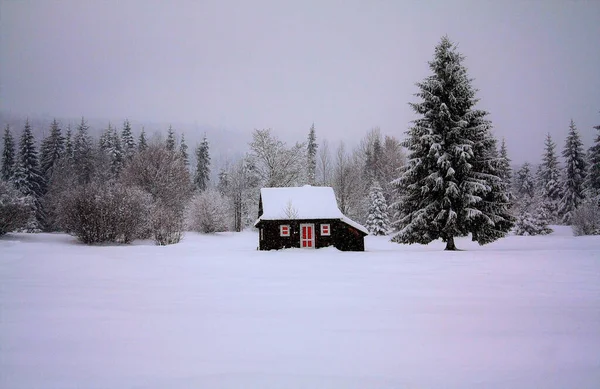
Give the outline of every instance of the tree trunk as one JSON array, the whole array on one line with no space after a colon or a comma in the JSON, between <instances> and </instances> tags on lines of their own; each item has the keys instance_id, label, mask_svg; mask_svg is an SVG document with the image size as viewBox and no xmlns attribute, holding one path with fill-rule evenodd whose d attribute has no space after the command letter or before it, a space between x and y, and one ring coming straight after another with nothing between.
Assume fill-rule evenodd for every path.
<instances>
[{"instance_id":1,"label":"tree trunk","mask_svg":"<svg viewBox=\"0 0 600 389\"><path fill-rule=\"evenodd\" d=\"M452 236L450 237L448 237L446 241L446 246L445 250L448 251L456 251L457 249L454 242L454 237Z\"/></svg>"}]
</instances>

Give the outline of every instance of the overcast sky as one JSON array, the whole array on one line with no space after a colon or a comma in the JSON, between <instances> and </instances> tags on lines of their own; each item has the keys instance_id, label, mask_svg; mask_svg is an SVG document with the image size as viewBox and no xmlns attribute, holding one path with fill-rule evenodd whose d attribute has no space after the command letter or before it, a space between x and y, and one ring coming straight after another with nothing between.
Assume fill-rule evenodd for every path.
<instances>
[{"instance_id":1,"label":"overcast sky","mask_svg":"<svg viewBox=\"0 0 600 389\"><path fill-rule=\"evenodd\" d=\"M237 1L90 1L0 0L0 109L14 113L31 114L45 113L60 117L128 118L139 121L187 122L247 132L257 128L271 128L287 140L303 140L314 121L318 137L336 140L362 137L368 129L378 125L384 133L402 138L413 116L407 103L414 100L415 84L429 74L427 63L442 35L446 34L458 44L481 97L479 107L490 112L497 137L506 139L513 160L538 162L546 132L550 132L562 150L570 119L574 119L588 147L596 133L591 127L600 123L600 1L483 1L320 0L288 1L241 0Z\"/></svg>"}]
</instances>

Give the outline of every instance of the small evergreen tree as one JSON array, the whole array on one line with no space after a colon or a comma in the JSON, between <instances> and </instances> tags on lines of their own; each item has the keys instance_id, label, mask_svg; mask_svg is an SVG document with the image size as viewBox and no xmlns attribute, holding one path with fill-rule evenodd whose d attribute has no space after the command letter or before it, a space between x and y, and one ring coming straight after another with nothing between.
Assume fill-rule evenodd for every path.
<instances>
[{"instance_id":1,"label":"small evergreen tree","mask_svg":"<svg viewBox=\"0 0 600 389\"><path fill-rule=\"evenodd\" d=\"M573 211L577 209L584 199L584 189L583 184L586 171L586 166L585 155L583 151L583 146L580 137L573 120L571 120L569 131L566 141L565 147L562 154L565 159L565 166L563 175L562 192L562 197L559 204L559 212L562 217L562 222L566 224L570 224L571 215Z\"/></svg>"},{"instance_id":2,"label":"small evergreen tree","mask_svg":"<svg viewBox=\"0 0 600 389\"><path fill-rule=\"evenodd\" d=\"M73 160L73 150L72 137L72 133L70 124L69 124L66 131L65 138L65 150L64 155L66 160L72 162Z\"/></svg>"},{"instance_id":3,"label":"small evergreen tree","mask_svg":"<svg viewBox=\"0 0 600 389\"><path fill-rule=\"evenodd\" d=\"M535 181L531 169L531 165L527 162L522 165L522 167L516 172L515 181L515 190L520 199L525 197L533 198L535 193Z\"/></svg>"},{"instance_id":4,"label":"small evergreen tree","mask_svg":"<svg viewBox=\"0 0 600 389\"><path fill-rule=\"evenodd\" d=\"M196 168L196 172L194 178L194 185L197 190L202 191L206 190L208 186L209 179L210 173L210 165L209 144L205 135L203 141L197 146L196 151L197 163Z\"/></svg>"},{"instance_id":5,"label":"small evergreen tree","mask_svg":"<svg viewBox=\"0 0 600 389\"><path fill-rule=\"evenodd\" d=\"M117 128L113 128L110 134L110 146L109 153L110 159L111 173L113 177L118 177L123 167L124 163L124 154L122 145L122 141L116 129Z\"/></svg>"},{"instance_id":6,"label":"small evergreen tree","mask_svg":"<svg viewBox=\"0 0 600 389\"><path fill-rule=\"evenodd\" d=\"M545 142L545 149L542 162L538 171L538 186L543 197L551 201L557 201L561 198L560 187L560 174L558 158L557 158L555 150L556 146L551 137L548 133Z\"/></svg>"},{"instance_id":7,"label":"small evergreen tree","mask_svg":"<svg viewBox=\"0 0 600 389\"><path fill-rule=\"evenodd\" d=\"M130 161L136 153L136 147L131 128L130 123L127 119L124 122L123 128L121 134L121 139L123 158L124 161Z\"/></svg>"},{"instance_id":8,"label":"small evergreen tree","mask_svg":"<svg viewBox=\"0 0 600 389\"><path fill-rule=\"evenodd\" d=\"M186 167L189 167L189 162L188 147L185 141L185 138L183 133L182 132L180 144L179 151L180 156Z\"/></svg>"},{"instance_id":9,"label":"small evergreen tree","mask_svg":"<svg viewBox=\"0 0 600 389\"><path fill-rule=\"evenodd\" d=\"M512 218L507 212L508 190L503 188L499 170L499 158L491 158L495 152L495 141L490 132L491 124L486 118L487 112L475 109L476 93L463 62L465 57L456 51L456 46L444 36L435 50L434 58L429 64L432 74L417 85L421 91L415 95L423 100L410 105L419 116L407 133L407 138L404 144L410 151L408 164L399 179L394 182L400 193L399 200L395 205L399 233L391 240L401 243L419 243L426 244L441 237L446 243L446 250L456 250L454 238L472 233L472 238L481 244L488 243L505 235L512 227Z\"/></svg>"},{"instance_id":10,"label":"small evergreen tree","mask_svg":"<svg viewBox=\"0 0 600 389\"><path fill-rule=\"evenodd\" d=\"M316 141L316 137L314 123L313 123L309 131L307 147L307 180L309 185L315 185L316 181L316 158L318 145Z\"/></svg>"},{"instance_id":11,"label":"small evergreen tree","mask_svg":"<svg viewBox=\"0 0 600 389\"><path fill-rule=\"evenodd\" d=\"M175 136L174 131L172 128L172 126L169 126L166 142L166 147L168 151L174 152L175 150Z\"/></svg>"},{"instance_id":12,"label":"small evergreen tree","mask_svg":"<svg viewBox=\"0 0 600 389\"><path fill-rule=\"evenodd\" d=\"M94 168L93 153L93 142L91 137L88 132L89 128L83 116L82 119L77 129L73 142L73 164L78 181L81 184L89 183L91 180Z\"/></svg>"},{"instance_id":13,"label":"small evergreen tree","mask_svg":"<svg viewBox=\"0 0 600 389\"><path fill-rule=\"evenodd\" d=\"M512 182L512 169L510 165L511 161L508 155L506 144L504 138L501 143L500 154L499 176L508 188L510 187Z\"/></svg>"},{"instance_id":14,"label":"small evergreen tree","mask_svg":"<svg viewBox=\"0 0 600 389\"><path fill-rule=\"evenodd\" d=\"M7 181L11 179L14 173L15 167L15 143L8 124L7 124L4 131L3 140L2 168L0 175L3 180Z\"/></svg>"},{"instance_id":15,"label":"small evergreen tree","mask_svg":"<svg viewBox=\"0 0 600 389\"><path fill-rule=\"evenodd\" d=\"M370 188L369 196L370 204L369 202L368 215L366 225L367 228L372 235L385 235L390 231L390 227L387 203L383 194L383 190L376 180Z\"/></svg>"},{"instance_id":16,"label":"small evergreen tree","mask_svg":"<svg viewBox=\"0 0 600 389\"><path fill-rule=\"evenodd\" d=\"M141 130L138 142L138 152L141 152L147 149L148 147L144 128L142 126L142 130Z\"/></svg>"},{"instance_id":17,"label":"small evergreen tree","mask_svg":"<svg viewBox=\"0 0 600 389\"><path fill-rule=\"evenodd\" d=\"M597 201L600 206L600 125L594 127L598 132L597 136L592 147L591 146L588 152L588 158L589 166L585 182L585 187L589 197L597 200Z\"/></svg>"}]
</instances>

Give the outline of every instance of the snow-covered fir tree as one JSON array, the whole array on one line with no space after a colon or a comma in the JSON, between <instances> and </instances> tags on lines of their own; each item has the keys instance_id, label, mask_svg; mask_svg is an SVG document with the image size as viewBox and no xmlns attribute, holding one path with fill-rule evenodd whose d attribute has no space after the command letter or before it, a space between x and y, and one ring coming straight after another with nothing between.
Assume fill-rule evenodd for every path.
<instances>
[{"instance_id":1,"label":"snow-covered fir tree","mask_svg":"<svg viewBox=\"0 0 600 389\"><path fill-rule=\"evenodd\" d=\"M175 151L175 142L176 142L175 138L175 134L173 128L172 130L172 126L169 126L168 133L167 132L166 146L167 150L173 152Z\"/></svg>"},{"instance_id":2,"label":"snow-covered fir tree","mask_svg":"<svg viewBox=\"0 0 600 389\"><path fill-rule=\"evenodd\" d=\"M188 147L185 141L185 138L183 133L182 132L179 149L179 154L186 167L189 167L189 160Z\"/></svg>"},{"instance_id":3,"label":"snow-covered fir tree","mask_svg":"<svg viewBox=\"0 0 600 389\"><path fill-rule=\"evenodd\" d=\"M210 165L209 144L207 140L206 136L204 136L203 140L197 147L195 152L197 161L195 174L194 179L194 185L197 190L202 191L206 190L208 186L210 174Z\"/></svg>"},{"instance_id":4,"label":"snow-covered fir tree","mask_svg":"<svg viewBox=\"0 0 600 389\"><path fill-rule=\"evenodd\" d=\"M93 141L89 133L89 127L83 116L81 121L74 136L73 143L73 164L78 181L82 184L89 183L91 179L94 168L93 151Z\"/></svg>"},{"instance_id":5,"label":"snow-covered fir tree","mask_svg":"<svg viewBox=\"0 0 600 389\"><path fill-rule=\"evenodd\" d=\"M38 153L35 147L35 142L29 122L27 119L19 144L19 153L15 170L12 178L15 188L19 190L23 195L32 197L34 205L34 211L28 224L26 229L30 232L40 231L40 221L44 219L40 202L44 189L44 181L39 169Z\"/></svg>"},{"instance_id":6,"label":"snow-covered fir tree","mask_svg":"<svg viewBox=\"0 0 600 389\"><path fill-rule=\"evenodd\" d=\"M530 236L539 235L544 235L552 233L553 231L548 225L548 221L550 217L548 208L544 204L536 209L536 213L533 213L529 210L535 207L532 206L533 199L523 199L524 204L518 214L515 224L515 235L522 235Z\"/></svg>"},{"instance_id":7,"label":"snow-covered fir tree","mask_svg":"<svg viewBox=\"0 0 600 389\"><path fill-rule=\"evenodd\" d=\"M535 180L532 172L530 163L526 162L522 166L516 173L515 178L515 191L519 198L525 198L523 197L533 198L535 193Z\"/></svg>"},{"instance_id":8,"label":"snow-covered fir tree","mask_svg":"<svg viewBox=\"0 0 600 389\"><path fill-rule=\"evenodd\" d=\"M1 164L2 164L0 177L4 180L7 181L11 179L13 175L15 167L15 161L16 157L15 152L15 142L13 137L11 133L9 125L7 124L4 130L3 139L3 151Z\"/></svg>"},{"instance_id":9,"label":"snow-covered fir tree","mask_svg":"<svg viewBox=\"0 0 600 389\"><path fill-rule=\"evenodd\" d=\"M315 185L316 181L316 160L318 145L316 141L316 137L314 123L313 123L309 131L307 146L307 181L309 185Z\"/></svg>"},{"instance_id":10,"label":"snow-covered fir tree","mask_svg":"<svg viewBox=\"0 0 600 389\"><path fill-rule=\"evenodd\" d=\"M383 190L377 181L374 181L369 192L369 200L368 215L366 225L367 228L372 235L387 235L390 230L390 225L387 202L383 194Z\"/></svg>"},{"instance_id":11,"label":"snow-covered fir tree","mask_svg":"<svg viewBox=\"0 0 600 389\"><path fill-rule=\"evenodd\" d=\"M124 122L122 131L121 132L121 141L123 157L123 161L130 161L136 153L136 146L134 138L132 132L130 122L126 119Z\"/></svg>"},{"instance_id":12,"label":"snow-covered fir tree","mask_svg":"<svg viewBox=\"0 0 600 389\"><path fill-rule=\"evenodd\" d=\"M117 177L122 169L124 164L124 154L122 145L122 141L116 129L117 128L113 128L110 134L110 145L109 152L111 169L111 173L113 177Z\"/></svg>"},{"instance_id":13,"label":"snow-covered fir tree","mask_svg":"<svg viewBox=\"0 0 600 389\"><path fill-rule=\"evenodd\" d=\"M584 201L584 187L583 185L586 173L586 161L580 136L573 120L571 120L569 131L566 141L565 147L562 154L565 160L565 165L563 174L562 191L562 195L559 205L559 213L564 224L570 224L571 214Z\"/></svg>"},{"instance_id":14,"label":"snow-covered fir tree","mask_svg":"<svg viewBox=\"0 0 600 389\"><path fill-rule=\"evenodd\" d=\"M512 184L512 173L511 160L508 155L507 147L504 138L501 144L500 153L499 158L500 156L499 167L499 176L509 188Z\"/></svg>"},{"instance_id":15,"label":"snow-covered fir tree","mask_svg":"<svg viewBox=\"0 0 600 389\"><path fill-rule=\"evenodd\" d=\"M589 198L597 199L597 202L600 206L600 125L593 128L599 131L593 144L588 151L588 164L589 164L585 182L585 188Z\"/></svg>"},{"instance_id":16,"label":"snow-covered fir tree","mask_svg":"<svg viewBox=\"0 0 600 389\"><path fill-rule=\"evenodd\" d=\"M147 139L146 138L145 129L142 127L138 141L138 145L137 146L138 152L141 152L147 149L148 147Z\"/></svg>"},{"instance_id":17,"label":"snow-covered fir tree","mask_svg":"<svg viewBox=\"0 0 600 389\"><path fill-rule=\"evenodd\" d=\"M217 189L221 195L224 195L228 193L229 185L229 174L227 170L228 169L222 168L219 173L218 176L218 180Z\"/></svg>"},{"instance_id":18,"label":"snow-covered fir tree","mask_svg":"<svg viewBox=\"0 0 600 389\"><path fill-rule=\"evenodd\" d=\"M42 142L40 149L40 171L45 181L48 182L53 174L54 169L60 158L64 155L65 149L65 139L62 134L62 131L56 119L54 119L51 125L50 133Z\"/></svg>"},{"instance_id":19,"label":"snow-covered fir tree","mask_svg":"<svg viewBox=\"0 0 600 389\"><path fill-rule=\"evenodd\" d=\"M71 127L69 123L65 135L65 150L64 155L67 160L72 162L73 160L73 151L72 134Z\"/></svg>"},{"instance_id":20,"label":"snow-covered fir tree","mask_svg":"<svg viewBox=\"0 0 600 389\"><path fill-rule=\"evenodd\" d=\"M542 160L537 173L537 183L539 198L539 205L543 210L547 217L549 222L555 222L558 217L558 202L561 196L560 177L560 172L558 159L555 151L556 147L549 133L547 134L545 142L544 153Z\"/></svg>"},{"instance_id":21,"label":"snow-covered fir tree","mask_svg":"<svg viewBox=\"0 0 600 389\"><path fill-rule=\"evenodd\" d=\"M472 85L463 62L464 57L447 37L443 37L435 51L434 59L428 63L433 74L417 85L421 91L416 94L422 101L410 105L419 116L407 133L407 138L403 145L409 149L409 161L401 177L394 182L400 192L400 200L393 206L397 211L396 225L400 231L392 240L401 243L428 243L441 237L445 242L447 250L455 250L454 238L472 233L473 239L481 244L488 243L505 235L512 227L512 218L508 211L508 189L503 187L500 172L500 158L490 158L495 152L495 141L491 134L491 124L486 118L487 112L476 109L476 90Z\"/></svg>"}]
</instances>

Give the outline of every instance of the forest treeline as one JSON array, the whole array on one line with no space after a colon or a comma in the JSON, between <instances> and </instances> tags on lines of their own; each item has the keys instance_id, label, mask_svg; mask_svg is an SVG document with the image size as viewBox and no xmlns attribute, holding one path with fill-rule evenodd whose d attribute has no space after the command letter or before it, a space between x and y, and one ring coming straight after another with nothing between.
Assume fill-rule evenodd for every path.
<instances>
[{"instance_id":1,"label":"forest treeline","mask_svg":"<svg viewBox=\"0 0 600 389\"><path fill-rule=\"evenodd\" d=\"M318 142L315 124L311 126L301 141L291 145L283 142L272 129L255 129L246 153L219 169L216 180L211 180L211 149L207 136L192 149L194 165L190 167L190 156L184 133L178 134L169 126L165 139L148 139L143 127L135 136L128 119L118 128L109 123L99 137L92 137L85 118L74 128L63 128L57 120L52 121L47 136L37 142L27 119L19 132L8 126L4 129L0 180L0 235L12 231L63 231L73 234L85 243L114 242L128 243L135 239L152 238L160 245L178 242L186 229L208 233L227 230L240 231L252 225L258 214L259 188L310 185L330 186L334 188L340 210L349 217L363 224L375 235L393 234L392 240L401 243L427 243L441 237L449 250L456 249L453 238L468 235L481 244L489 243L513 231L524 236L551 233L550 224L571 224L576 234L600 234L600 131L592 147L585 151L574 121L568 127L560 164L554 140L547 134L542 160L535 166L527 162L513 172L506 145L493 136L487 112L477 109L476 91L463 63L465 58L445 36L435 49L434 58L428 63L432 74L418 84L417 102L410 104L418 116L402 141L375 128L368 131L356 147L350 151L344 143L331 145L326 141Z\"/></svg>"}]
</instances>

